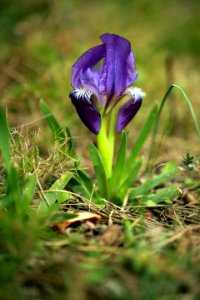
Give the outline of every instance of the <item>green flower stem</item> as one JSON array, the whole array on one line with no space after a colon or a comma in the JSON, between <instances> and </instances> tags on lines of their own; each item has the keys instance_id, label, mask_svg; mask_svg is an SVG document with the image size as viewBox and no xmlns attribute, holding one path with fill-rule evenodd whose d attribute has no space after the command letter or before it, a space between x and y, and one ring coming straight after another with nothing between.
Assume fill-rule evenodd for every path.
<instances>
[{"instance_id":1,"label":"green flower stem","mask_svg":"<svg viewBox=\"0 0 200 300\"><path fill-rule=\"evenodd\" d=\"M112 174L113 153L114 151L114 133L108 135L107 132L107 124L108 118L107 120L107 115L102 115L102 121L101 128L98 135L97 136L97 146L102 160L105 168L106 176L108 178L110 178Z\"/></svg>"},{"instance_id":2,"label":"green flower stem","mask_svg":"<svg viewBox=\"0 0 200 300\"><path fill-rule=\"evenodd\" d=\"M112 111L110 118L110 122L109 126L110 124L108 135L109 142L112 155L112 163L113 161L114 150L115 142L116 130L115 126L116 122L116 110L115 107Z\"/></svg>"}]
</instances>

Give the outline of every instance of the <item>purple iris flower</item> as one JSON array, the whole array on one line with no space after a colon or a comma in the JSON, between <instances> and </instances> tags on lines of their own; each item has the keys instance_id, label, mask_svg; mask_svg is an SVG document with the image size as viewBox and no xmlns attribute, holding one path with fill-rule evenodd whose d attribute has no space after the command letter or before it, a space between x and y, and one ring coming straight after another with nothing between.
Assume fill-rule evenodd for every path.
<instances>
[{"instance_id":1,"label":"purple iris flower","mask_svg":"<svg viewBox=\"0 0 200 300\"><path fill-rule=\"evenodd\" d=\"M94 134L98 134L101 127L101 114L108 114L112 109L124 96L129 95L131 99L126 102L119 108L116 121L116 131L121 132L137 113L141 105L144 94L139 88L130 87L138 77L138 73L135 73L134 57L131 49L131 45L129 41L117 35L106 33L101 36L100 38L103 43L90 49L82 55L72 67L72 85L74 89L70 94L71 100L76 109L79 116L82 121Z\"/></svg>"}]
</instances>

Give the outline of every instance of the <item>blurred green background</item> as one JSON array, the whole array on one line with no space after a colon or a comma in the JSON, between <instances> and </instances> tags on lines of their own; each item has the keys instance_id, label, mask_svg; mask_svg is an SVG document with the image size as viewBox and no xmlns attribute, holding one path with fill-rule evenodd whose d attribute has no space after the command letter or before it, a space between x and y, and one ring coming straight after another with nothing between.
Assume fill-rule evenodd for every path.
<instances>
[{"instance_id":1,"label":"blurred green background","mask_svg":"<svg viewBox=\"0 0 200 300\"><path fill-rule=\"evenodd\" d=\"M28 123L40 118L38 110L38 102L41 97L49 104L63 126L70 126L74 135L88 133L84 126L80 126L80 122L69 100L68 95L71 89L70 80L72 64L89 48L100 43L99 36L104 32L116 33L130 40L136 59L136 66L140 76L135 84L143 89L147 94L142 109L129 128L133 134L140 128L153 102L161 99L170 83L175 83L181 86L189 96L199 117L200 111L199 107L200 81L199 67L200 37L199 33L200 23L200 16L199 1L191 0L170 0L166 1L154 0L117 0L113 1L103 0L99 1L91 0L86 1L76 0L72 1L68 0L15 0L11 1L5 0L0 3L0 66L1 70L0 77L0 93L1 105L8 107L11 125L19 125ZM188 111L179 92L175 92L171 97L168 105L165 110L164 119L166 128L174 122L171 131L175 136L193 139L194 133L194 128Z\"/></svg>"}]
</instances>

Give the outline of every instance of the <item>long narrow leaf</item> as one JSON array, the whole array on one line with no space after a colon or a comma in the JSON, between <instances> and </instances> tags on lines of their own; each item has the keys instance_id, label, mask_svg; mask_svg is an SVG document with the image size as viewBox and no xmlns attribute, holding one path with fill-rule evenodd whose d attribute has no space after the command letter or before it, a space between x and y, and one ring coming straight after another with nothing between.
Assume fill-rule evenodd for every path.
<instances>
[{"instance_id":1,"label":"long narrow leaf","mask_svg":"<svg viewBox=\"0 0 200 300\"><path fill-rule=\"evenodd\" d=\"M19 202L21 199L21 192L20 185L19 176L15 167L11 166L10 167L7 183L7 189L5 199L6 199L5 204L10 215L14 215L21 214L21 203Z\"/></svg>"},{"instance_id":2,"label":"long narrow leaf","mask_svg":"<svg viewBox=\"0 0 200 300\"><path fill-rule=\"evenodd\" d=\"M37 179L35 175L31 175L27 176L23 190L23 196L28 199L30 200L28 201L32 200L33 197L35 192L36 187Z\"/></svg>"},{"instance_id":3,"label":"long narrow leaf","mask_svg":"<svg viewBox=\"0 0 200 300\"><path fill-rule=\"evenodd\" d=\"M7 172L9 172L10 168L10 159L9 142L9 137L10 137L8 125L7 123L5 111L2 109L0 109L0 146L2 154Z\"/></svg>"},{"instance_id":4,"label":"long narrow leaf","mask_svg":"<svg viewBox=\"0 0 200 300\"><path fill-rule=\"evenodd\" d=\"M115 164L113 169L112 176L109 182L109 188L111 192L114 186L115 187L117 182L121 182L121 178L123 170L126 157L127 138L127 135L125 131L123 131L121 137L121 139L117 155Z\"/></svg>"},{"instance_id":5,"label":"long narrow leaf","mask_svg":"<svg viewBox=\"0 0 200 300\"><path fill-rule=\"evenodd\" d=\"M192 117L193 122L197 133L200 140L200 127L198 122L197 119L196 115L191 102L189 98L182 88L177 85L173 84L172 86L176 88L180 91L181 91L182 94L184 99L187 104Z\"/></svg>"},{"instance_id":6,"label":"long narrow leaf","mask_svg":"<svg viewBox=\"0 0 200 300\"><path fill-rule=\"evenodd\" d=\"M145 200L145 204L148 206L153 206L158 204L161 203L171 204L172 203L172 199L181 195L180 190L175 186L163 188L157 191L156 192L156 193L148 195L146 199Z\"/></svg>"},{"instance_id":7,"label":"long narrow leaf","mask_svg":"<svg viewBox=\"0 0 200 300\"><path fill-rule=\"evenodd\" d=\"M167 99L173 88L175 88L182 92L183 98L188 106L193 122L198 136L200 140L200 127L194 110L192 104L190 100L182 88L177 85L173 84L172 84L167 91L164 96L160 104L159 110L158 111L156 120L152 136L151 144L149 154L148 162L149 170L151 167L151 163L154 157L155 147L155 142L157 134L160 121L161 114L162 112Z\"/></svg>"},{"instance_id":8,"label":"long narrow leaf","mask_svg":"<svg viewBox=\"0 0 200 300\"><path fill-rule=\"evenodd\" d=\"M94 189L92 180L90 178L83 170L77 170L78 178L79 181L81 185L85 191L88 197L90 198L92 194Z\"/></svg>"},{"instance_id":9,"label":"long narrow leaf","mask_svg":"<svg viewBox=\"0 0 200 300\"><path fill-rule=\"evenodd\" d=\"M82 189L84 190L86 194L86 198L97 205L102 206L106 205L105 204L105 203L101 198L100 196L95 189L95 187L92 179L82 170L77 170L78 178L78 180Z\"/></svg>"},{"instance_id":10,"label":"long narrow leaf","mask_svg":"<svg viewBox=\"0 0 200 300\"><path fill-rule=\"evenodd\" d=\"M96 176L98 186L101 196L107 198L108 196L107 182L105 170L102 160L98 151L96 147L92 144L90 144L89 148L90 156L91 160L92 160Z\"/></svg>"},{"instance_id":11,"label":"long narrow leaf","mask_svg":"<svg viewBox=\"0 0 200 300\"><path fill-rule=\"evenodd\" d=\"M129 188L131 188L136 179L144 161L144 158L142 157L136 162L132 168L130 168L129 172L125 177L123 181L119 187L119 191L122 198L124 197L124 195Z\"/></svg>"},{"instance_id":12,"label":"long narrow leaf","mask_svg":"<svg viewBox=\"0 0 200 300\"><path fill-rule=\"evenodd\" d=\"M74 154L73 143L71 133L69 128L67 127L66 127L65 131L66 133L67 138L68 136L68 141L67 145L69 154L73 155Z\"/></svg>"},{"instance_id":13,"label":"long narrow leaf","mask_svg":"<svg viewBox=\"0 0 200 300\"><path fill-rule=\"evenodd\" d=\"M69 197L69 193L65 190L64 189L67 184L72 177L72 174L70 173L66 173L68 174L63 174L60 178L55 181L48 191L45 191L43 196L45 197L45 202L44 200L42 201L41 202L39 206L38 211L45 212L43 211L49 210L47 209L56 203L56 202L61 203L63 203Z\"/></svg>"},{"instance_id":14,"label":"long narrow leaf","mask_svg":"<svg viewBox=\"0 0 200 300\"><path fill-rule=\"evenodd\" d=\"M136 141L124 168L124 173L123 171L124 177L129 171L129 169L131 165L133 165L137 156L140 152L142 148L142 147L146 140L156 120L157 116L158 107L157 102L153 107L142 129Z\"/></svg>"},{"instance_id":15,"label":"long narrow leaf","mask_svg":"<svg viewBox=\"0 0 200 300\"><path fill-rule=\"evenodd\" d=\"M175 167L172 168L170 168L167 172L166 169L159 175L158 175L146 180L147 181L137 187L134 188L130 193L130 200L131 198L133 199L139 197L145 196L146 195L154 188L160 185L165 183L179 172L179 168Z\"/></svg>"},{"instance_id":16,"label":"long narrow leaf","mask_svg":"<svg viewBox=\"0 0 200 300\"><path fill-rule=\"evenodd\" d=\"M31 174L33 175L26 176L25 181L24 187L23 188L23 192L21 197L21 201L20 206L21 204L21 210L22 208L25 216L28 211L29 211L30 207L30 203L33 199L35 192L37 180L37 176L36 178L35 174Z\"/></svg>"},{"instance_id":17,"label":"long narrow leaf","mask_svg":"<svg viewBox=\"0 0 200 300\"><path fill-rule=\"evenodd\" d=\"M40 104L39 102L41 112L42 112L50 128L53 132L56 139L65 139L65 135L63 130L54 116L50 109L47 105L43 100L40 100Z\"/></svg>"}]
</instances>

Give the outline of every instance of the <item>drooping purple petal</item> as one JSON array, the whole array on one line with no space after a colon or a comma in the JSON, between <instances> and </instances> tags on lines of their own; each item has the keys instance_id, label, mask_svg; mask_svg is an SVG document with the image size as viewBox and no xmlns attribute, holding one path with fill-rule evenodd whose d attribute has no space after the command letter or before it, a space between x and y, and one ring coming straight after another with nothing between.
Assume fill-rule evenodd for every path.
<instances>
[{"instance_id":1,"label":"drooping purple petal","mask_svg":"<svg viewBox=\"0 0 200 300\"><path fill-rule=\"evenodd\" d=\"M96 88L98 88L98 83L101 73L102 72L98 72L98 68L93 71L94 66L102 60L105 56L105 46L104 44L96 46L90 49L81 56L73 66L72 69L72 86L75 88L89 87L90 90L90 85L95 85L97 84Z\"/></svg>"},{"instance_id":2,"label":"drooping purple petal","mask_svg":"<svg viewBox=\"0 0 200 300\"><path fill-rule=\"evenodd\" d=\"M100 78L99 85L99 91L103 94L107 94L110 100L114 95L121 95L128 86L133 83L134 79L133 73L135 70L134 62L134 58L133 54L131 50L131 45L129 41L119 36L114 34L110 34L106 33L99 38L104 42L106 47L106 51L102 74Z\"/></svg>"},{"instance_id":3,"label":"drooping purple petal","mask_svg":"<svg viewBox=\"0 0 200 300\"><path fill-rule=\"evenodd\" d=\"M142 99L143 98L139 97L135 99L131 99L121 106L118 112L116 126L116 130L117 132L121 132L133 118L137 113L142 103Z\"/></svg>"},{"instance_id":4,"label":"drooping purple petal","mask_svg":"<svg viewBox=\"0 0 200 300\"><path fill-rule=\"evenodd\" d=\"M73 104L74 105L79 116L81 120L88 129L95 134L98 134L99 131L101 126L101 116L97 109L96 108L90 100L91 93L88 90L88 92L80 90L74 90L69 95Z\"/></svg>"}]
</instances>

